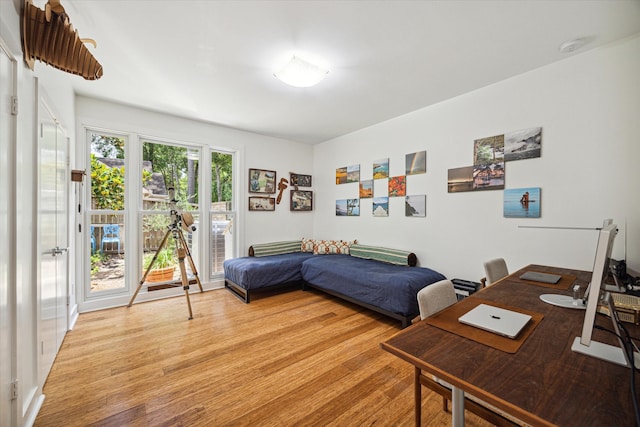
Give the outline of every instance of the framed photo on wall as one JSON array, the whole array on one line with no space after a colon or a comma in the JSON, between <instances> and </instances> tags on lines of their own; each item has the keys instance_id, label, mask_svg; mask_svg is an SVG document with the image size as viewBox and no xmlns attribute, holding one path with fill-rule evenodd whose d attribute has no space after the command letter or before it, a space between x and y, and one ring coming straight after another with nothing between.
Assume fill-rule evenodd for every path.
<instances>
[{"instance_id":1,"label":"framed photo on wall","mask_svg":"<svg viewBox=\"0 0 640 427\"><path fill-rule=\"evenodd\" d=\"M253 196L249 196L249 211L275 211L275 198L271 197Z\"/></svg>"},{"instance_id":2,"label":"framed photo on wall","mask_svg":"<svg viewBox=\"0 0 640 427\"><path fill-rule=\"evenodd\" d=\"M293 190L290 193L290 211L312 211L313 207L313 191Z\"/></svg>"},{"instance_id":3,"label":"framed photo on wall","mask_svg":"<svg viewBox=\"0 0 640 427\"><path fill-rule=\"evenodd\" d=\"M297 187L311 187L312 185L312 176L310 175L305 175L301 174L291 173L290 176L290 182L292 186Z\"/></svg>"},{"instance_id":4,"label":"framed photo on wall","mask_svg":"<svg viewBox=\"0 0 640 427\"><path fill-rule=\"evenodd\" d=\"M249 192L254 193L276 193L276 171L257 169L249 169Z\"/></svg>"}]
</instances>

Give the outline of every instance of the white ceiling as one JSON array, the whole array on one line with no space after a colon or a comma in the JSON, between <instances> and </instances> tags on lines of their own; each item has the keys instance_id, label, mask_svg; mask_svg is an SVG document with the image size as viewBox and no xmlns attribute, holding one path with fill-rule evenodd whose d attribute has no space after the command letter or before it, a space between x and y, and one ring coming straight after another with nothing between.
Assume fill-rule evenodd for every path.
<instances>
[{"instance_id":1,"label":"white ceiling","mask_svg":"<svg viewBox=\"0 0 640 427\"><path fill-rule=\"evenodd\" d=\"M640 0L428 1L323 1L61 0L80 37L96 39L97 49L90 48L104 69L104 76L96 82L73 76L77 93L258 133L308 143L318 143L439 102L640 32ZM291 88L273 77L273 71L293 51L318 56L331 66L328 77L313 88ZM557 48L562 42L578 37L587 39L589 44L574 54L561 54Z\"/></svg>"}]
</instances>

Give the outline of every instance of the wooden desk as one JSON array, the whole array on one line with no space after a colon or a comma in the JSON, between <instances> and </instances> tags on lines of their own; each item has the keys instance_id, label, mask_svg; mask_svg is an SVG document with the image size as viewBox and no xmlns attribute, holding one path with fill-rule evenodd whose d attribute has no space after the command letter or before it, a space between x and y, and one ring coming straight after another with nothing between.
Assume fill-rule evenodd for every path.
<instances>
[{"instance_id":1,"label":"wooden desk","mask_svg":"<svg viewBox=\"0 0 640 427\"><path fill-rule=\"evenodd\" d=\"M510 354L450 333L421 321L400 332L385 342L381 343L381 347L422 370L452 384L458 395L453 405L459 404L460 391L467 392L532 425L585 426L621 426L634 425L634 413L631 398L629 369L573 352L571 346L574 338L580 335L584 311L552 306L541 301L538 295L546 293L561 293L569 295L571 290L559 291L513 280L528 269L575 276L583 291L591 276L589 272L533 265L521 269L499 282L474 294L468 298L480 298L542 313L545 317L515 354ZM594 330L594 340L615 344L615 339L604 331ZM596 323L611 329L610 319L598 315ZM638 326L626 324L632 336L640 335ZM640 396L640 381L635 382ZM415 387L422 387L417 381Z\"/></svg>"}]
</instances>

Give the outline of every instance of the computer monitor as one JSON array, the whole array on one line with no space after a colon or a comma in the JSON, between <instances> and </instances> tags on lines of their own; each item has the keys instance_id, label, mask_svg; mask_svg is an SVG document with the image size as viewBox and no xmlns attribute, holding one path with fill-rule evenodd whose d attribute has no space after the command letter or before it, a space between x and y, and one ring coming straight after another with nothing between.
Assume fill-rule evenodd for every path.
<instances>
[{"instance_id":1,"label":"computer monitor","mask_svg":"<svg viewBox=\"0 0 640 427\"><path fill-rule=\"evenodd\" d=\"M581 336L575 338L572 347L573 351L585 354L625 366L630 366L628 358L620 333L617 316L614 305L605 289L605 280L608 274L611 254L614 241L617 231L617 227L611 220L606 220L599 234L591 281L588 289L586 307ZM608 305L614 330L618 336L619 347L606 344L593 340L592 337L598 304L601 300Z\"/></svg>"}]
</instances>

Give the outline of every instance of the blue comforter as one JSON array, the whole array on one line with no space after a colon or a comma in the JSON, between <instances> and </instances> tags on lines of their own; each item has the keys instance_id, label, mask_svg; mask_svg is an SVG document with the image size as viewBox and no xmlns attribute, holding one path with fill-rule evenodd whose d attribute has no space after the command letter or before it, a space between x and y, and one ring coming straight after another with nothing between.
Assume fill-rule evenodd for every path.
<instances>
[{"instance_id":1,"label":"blue comforter","mask_svg":"<svg viewBox=\"0 0 640 427\"><path fill-rule=\"evenodd\" d=\"M303 261L313 256L313 253L303 252L291 253L261 257L244 257L225 260L223 264L225 278L247 290L257 289L273 285L288 283L302 280L300 268Z\"/></svg>"},{"instance_id":2,"label":"blue comforter","mask_svg":"<svg viewBox=\"0 0 640 427\"><path fill-rule=\"evenodd\" d=\"M419 313L417 298L417 292L429 284L446 279L443 275L429 268L393 265L371 260L358 258L347 255L322 255L309 258L303 262L301 271L303 277L306 282L318 288L331 290L391 312L406 316L413 316Z\"/></svg>"}]
</instances>

